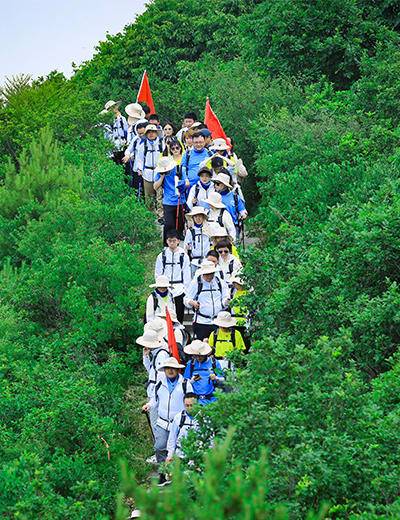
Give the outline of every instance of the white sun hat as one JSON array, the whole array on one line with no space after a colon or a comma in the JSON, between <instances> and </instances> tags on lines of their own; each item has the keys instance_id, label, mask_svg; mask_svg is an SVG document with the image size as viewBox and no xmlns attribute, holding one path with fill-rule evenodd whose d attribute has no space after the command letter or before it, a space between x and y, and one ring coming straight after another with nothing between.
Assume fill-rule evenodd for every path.
<instances>
[{"instance_id":1,"label":"white sun hat","mask_svg":"<svg viewBox=\"0 0 400 520\"><path fill-rule=\"evenodd\" d=\"M125 107L125 111L129 117L128 118L128 122L131 126L131 124L135 124L138 120L141 120L145 118L145 113L142 107L139 103L130 103Z\"/></svg>"},{"instance_id":2,"label":"white sun hat","mask_svg":"<svg viewBox=\"0 0 400 520\"><path fill-rule=\"evenodd\" d=\"M236 325L237 321L229 312L225 311L222 311L218 313L217 318L214 319L213 323L218 326L224 328L228 328L233 327Z\"/></svg>"},{"instance_id":3,"label":"white sun hat","mask_svg":"<svg viewBox=\"0 0 400 520\"><path fill-rule=\"evenodd\" d=\"M206 209L202 206L194 206L190 212L186 214L186 217L192 217L196 215L202 215L206 217L207 220L208 216Z\"/></svg>"},{"instance_id":4,"label":"white sun hat","mask_svg":"<svg viewBox=\"0 0 400 520\"><path fill-rule=\"evenodd\" d=\"M219 182L231 189L232 187L232 185L230 183L230 177L228 174L220 173L219 174L215 176L212 180L212 182Z\"/></svg>"},{"instance_id":5,"label":"white sun hat","mask_svg":"<svg viewBox=\"0 0 400 520\"><path fill-rule=\"evenodd\" d=\"M206 356L210 354L212 351L212 349L209 344L206 343L200 340L195 340L189 344L185 346L184 351L186 353L190 355L202 355Z\"/></svg>"},{"instance_id":6,"label":"white sun hat","mask_svg":"<svg viewBox=\"0 0 400 520\"><path fill-rule=\"evenodd\" d=\"M148 329L150 330L145 330L142 336L141 336L136 339L136 343L144 347L152 349L159 348L161 345L161 341L156 331L152 330Z\"/></svg>"},{"instance_id":7,"label":"white sun hat","mask_svg":"<svg viewBox=\"0 0 400 520\"><path fill-rule=\"evenodd\" d=\"M153 124L148 124L145 129L145 133L146 135L149 131L153 131L158 132L157 126Z\"/></svg>"},{"instance_id":8,"label":"white sun hat","mask_svg":"<svg viewBox=\"0 0 400 520\"><path fill-rule=\"evenodd\" d=\"M205 201L207 203L211 206L212 206L218 209L221 209L227 207L222 202L222 196L217 192L211 192L208 197Z\"/></svg>"},{"instance_id":9,"label":"white sun hat","mask_svg":"<svg viewBox=\"0 0 400 520\"><path fill-rule=\"evenodd\" d=\"M156 276L155 283L149 285L150 288L164 287L168 288L171 287L170 281L169 280L167 276L163 275Z\"/></svg>"},{"instance_id":10,"label":"white sun hat","mask_svg":"<svg viewBox=\"0 0 400 520\"><path fill-rule=\"evenodd\" d=\"M238 273L236 274L230 278L230 283L236 283L240 285L244 286L245 284L242 278L241 279Z\"/></svg>"},{"instance_id":11,"label":"white sun hat","mask_svg":"<svg viewBox=\"0 0 400 520\"><path fill-rule=\"evenodd\" d=\"M106 103L103 110L99 113L102 114L108 113L112 108L113 108L120 105L122 101L119 100L119 101L110 100L106 102Z\"/></svg>"},{"instance_id":12,"label":"white sun hat","mask_svg":"<svg viewBox=\"0 0 400 520\"><path fill-rule=\"evenodd\" d=\"M196 273L196 275L211 274L216 273L219 269L215 266L213 262L206 260L204 260L201 264L199 269Z\"/></svg>"},{"instance_id":13,"label":"white sun hat","mask_svg":"<svg viewBox=\"0 0 400 520\"><path fill-rule=\"evenodd\" d=\"M144 325L144 332L148 331L152 331L156 332L157 335L159 340L162 340L167 332L167 328L165 320L161 317L157 315L154 319L148 322Z\"/></svg>"},{"instance_id":14,"label":"white sun hat","mask_svg":"<svg viewBox=\"0 0 400 520\"><path fill-rule=\"evenodd\" d=\"M211 148L218 151L227 150L229 150L230 147L229 147L224 138L217 138L213 140L213 143Z\"/></svg>"},{"instance_id":15,"label":"white sun hat","mask_svg":"<svg viewBox=\"0 0 400 520\"><path fill-rule=\"evenodd\" d=\"M155 173L164 173L168 172L172 170L176 167L176 164L174 160L171 156L167 156L165 157L161 157L155 170Z\"/></svg>"},{"instance_id":16,"label":"white sun hat","mask_svg":"<svg viewBox=\"0 0 400 520\"><path fill-rule=\"evenodd\" d=\"M173 368L178 369L185 368L185 365L180 364L174 357L169 357L164 361L159 370L163 370L166 368Z\"/></svg>"}]
</instances>

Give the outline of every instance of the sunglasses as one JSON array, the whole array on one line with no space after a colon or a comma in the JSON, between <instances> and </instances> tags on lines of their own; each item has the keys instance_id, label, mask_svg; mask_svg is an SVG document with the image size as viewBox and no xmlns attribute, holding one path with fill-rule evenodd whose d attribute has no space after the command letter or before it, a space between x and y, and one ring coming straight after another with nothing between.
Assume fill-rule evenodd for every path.
<instances>
[{"instance_id":1,"label":"sunglasses","mask_svg":"<svg viewBox=\"0 0 400 520\"><path fill-rule=\"evenodd\" d=\"M182 149L178 146L171 146L171 150L179 150Z\"/></svg>"},{"instance_id":2,"label":"sunglasses","mask_svg":"<svg viewBox=\"0 0 400 520\"><path fill-rule=\"evenodd\" d=\"M219 249L218 252L218 253L222 254L220 253L229 253L229 250L227 249Z\"/></svg>"}]
</instances>

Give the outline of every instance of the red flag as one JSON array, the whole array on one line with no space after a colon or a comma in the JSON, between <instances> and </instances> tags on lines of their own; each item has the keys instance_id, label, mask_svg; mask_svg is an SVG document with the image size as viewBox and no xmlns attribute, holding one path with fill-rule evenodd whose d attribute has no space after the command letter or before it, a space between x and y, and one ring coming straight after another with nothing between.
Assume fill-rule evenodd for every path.
<instances>
[{"instance_id":1,"label":"red flag","mask_svg":"<svg viewBox=\"0 0 400 520\"><path fill-rule=\"evenodd\" d=\"M211 133L213 139L220 138L227 140L227 137L218 118L210 106L210 102L207 96L205 111L205 117L204 122L207 126Z\"/></svg>"},{"instance_id":2,"label":"red flag","mask_svg":"<svg viewBox=\"0 0 400 520\"><path fill-rule=\"evenodd\" d=\"M180 362L180 358L177 344L174 332L174 329L171 317L167 306L166 308L166 320L167 324L168 340L168 345L171 356L175 358L178 362Z\"/></svg>"},{"instance_id":3,"label":"red flag","mask_svg":"<svg viewBox=\"0 0 400 520\"><path fill-rule=\"evenodd\" d=\"M151 92L150 87L147 71L145 69L142 79L140 87L138 93L136 102L143 102L147 104L150 109L150 113L153 114L155 113L155 108Z\"/></svg>"}]
</instances>

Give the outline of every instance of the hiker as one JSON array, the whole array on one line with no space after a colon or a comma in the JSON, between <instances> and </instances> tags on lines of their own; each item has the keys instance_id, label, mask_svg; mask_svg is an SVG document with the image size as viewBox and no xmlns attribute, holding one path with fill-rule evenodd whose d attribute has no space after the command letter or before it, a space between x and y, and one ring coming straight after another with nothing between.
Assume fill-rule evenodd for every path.
<instances>
[{"instance_id":1,"label":"hiker","mask_svg":"<svg viewBox=\"0 0 400 520\"><path fill-rule=\"evenodd\" d=\"M190 283L191 278L190 259L183 249L179 246L180 240L178 232L175 229L167 231L166 238L167 247L158 255L155 266L155 276L163 275L167 276L172 287L172 293L174 298L176 313L179 321L183 324L184 312L184 295L185 289Z\"/></svg>"},{"instance_id":2,"label":"hiker","mask_svg":"<svg viewBox=\"0 0 400 520\"><path fill-rule=\"evenodd\" d=\"M209 344L197 339L185 347L185 353L192 357L186 366L183 377L192 383L193 391L197 396L199 405L206 405L217 400L214 395L215 385L224 381L223 372L220 363L211 356L212 350Z\"/></svg>"},{"instance_id":3,"label":"hiker","mask_svg":"<svg viewBox=\"0 0 400 520\"><path fill-rule=\"evenodd\" d=\"M164 153L166 149L170 152L169 150L171 142L171 141L176 140L175 133L176 135L175 129L172 123L168 122L166 122L163 126L163 133L164 149Z\"/></svg>"},{"instance_id":4,"label":"hiker","mask_svg":"<svg viewBox=\"0 0 400 520\"><path fill-rule=\"evenodd\" d=\"M183 143L186 151L189 151L193 149L193 139L194 131L190 129L189 130L183 133L182 140Z\"/></svg>"},{"instance_id":5,"label":"hiker","mask_svg":"<svg viewBox=\"0 0 400 520\"><path fill-rule=\"evenodd\" d=\"M110 100L105 104L104 108L100 113L101 115L113 112L114 116L113 124L104 125L106 130L105 137L113 143L114 149L111 156L112 160L117 164L122 164L122 160L124 155L124 152L127 142L128 124L126 118L121 113L119 109L121 101L116 101Z\"/></svg>"},{"instance_id":6,"label":"hiker","mask_svg":"<svg viewBox=\"0 0 400 520\"><path fill-rule=\"evenodd\" d=\"M226 173L220 173L212 179L215 187L215 191L221 195L221 200L232 217L232 219L236 229L237 237L240 237L242 221L247 218L248 214L243 200L237 193L233 193L229 175Z\"/></svg>"},{"instance_id":7,"label":"hiker","mask_svg":"<svg viewBox=\"0 0 400 520\"><path fill-rule=\"evenodd\" d=\"M234 243L236 240L237 234L235 225L231 215L222 201L222 197L220 193L214 191L209 194L208 198L204 202L209 205L208 218L208 224L214 223L218 224L220 227L224 227L227 233L231 238Z\"/></svg>"},{"instance_id":8,"label":"hiker","mask_svg":"<svg viewBox=\"0 0 400 520\"><path fill-rule=\"evenodd\" d=\"M204 128L199 131L199 133L204 137L205 141L205 148L207 148L209 150L212 144L212 135L211 131L207 128Z\"/></svg>"},{"instance_id":9,"label":"hiker","mask_svg":"<svg viewBox=\"0 0 400 520\"><path fill-rule=\"evenodd\" d=\"M145 118L145 114L140 104L138 103L130 103L125 107L125 111L128 117L127 120L128 126L127 143L129 147L131 140L136 136L135 125L140 121L144 121L146 122Z\"/></svg>"},{"instance_id":10,"label":"hiker","mask_svg":"<svg viewBox=\"0 0 400 520\"><path fill-rule=\"evenodd\" d=\"M184 410L176 415L171 425L170 431L167 444L167 455L166 462L168 463L172 462L174 455L182 459L184 455L182 449L182 440L187 437L189 431L198 429L198 422L192 414L192 408L197 402L197 397L195 393L191 392L185 394L184 399Z\"/></svg>"},{"instance_id":11,"label":"hiker","mask_svg":"<svg viewBox=\"0 0 400 520\"><path fill-rule=\"evenodd\" d=\"M179 179L182 179L181 163L183 154L184 152L184 148L181 142L174 137L170 142L169 146L164 150L164 154L172 156L175 162L176 169L176 173Z\"/></svg>"},{"instance_id":12,"label":"hiker","mask_svg":"<svg viewBox=\"0 0 400 520\"><path fill-rule=\"evenodd\" d=\"M181 238L183 236L184 222L184 208L186 200L185 195L185 181L180 179L177 174L177 170L174 158L170 156L164 156L160 158L156 171L155 169L154 188L157 191L162 188L163 192L163 196L162 200L163 206L164 229L163 233L164 237L164 244L166 244L166 237L169 230L177 230Z\"/></svg>"},{"instance_id":13,"label":"hiker","mask_svg":"<svg viewBox=\"0 0 400 520\"><path fill-rule=\"evenodd\" d=\"M129 143L124 155L122 162L129 167L130 177L129 186L135 189L139 198L143 195L144 191L143 184L143 177L138 175L138 152L139 146L143 141L145 137L145 129L147 126L147 120L141 119L136 124L134 128L135 134Z\"/></svg>"},{"instance_id":14,"label":"hiker","mask_svg":"<svg viewBox=\"0 0 400 520\"><path fill-rule=\"evenodd\" d=\"M196 183L198 179L198 172L200 168L200 163L207 157L212 154L205 147L205 137L198 132L193 135L193 149L185 151L182 158L182 171L183 177L186 181L186 185L188 189Z\"/></svg>"},{"instance_id":15,"label":"hiker","mask_svg":"<svg viewBox=\"0 0 400 520\"><path fill-rule=\"evenodd\" d=\"M209 197L210 193L214 192L214 184L211 182L213 175L212 171L208 168L204 167L198 171L198 180L190 189L187 200L187 206L191 211L194 206L202 206L208 208L209 206L206 202L207 198Z\"/></svg>"},{"instance_id":16,"label":"hiker","mask_svg":"<svg viewBox=\"0 0 400 520\"><path fill-rule=\"evenodd\" d=\"M163 148L162 140L158 136L157 126L148 124L145 129L145 137L138 147L137 155L138 157L137 165L138 171L138 175L143 177L144 189L144 194L146 202L152 201L155 206L154 174ZM162 212L158 207L157 215L162 219Z\"/></svg>"},{"instance_id":17,"label":"hiker","mask_svg":"<svg viewBox=\"0 0 400 520\"><path fill-rule=\"evenodd\" d=\"M190 340L190 334L186 330L183 324L180 323L174 310L170 310L168 309L171 320L173 327L174 335L177 345L181 361L185 361L186 357L183 349ZM169 350L169 344L168 331L166 317L166 310L164 309L159 318L163 323L163 329L160 327L159 331L161 336L161 340L166 346Z\"/></svg>"},{"instance_id":18,"label":"hiker","mask_svg":"<svg viewBox=\"0 0 400 520\"><path fill-rule=\"evenodd\" d=\"M227 284L214 274L219 270L213 265L206 265L200 268L197 277L193 278L188 287L184 300L185 305L194 309L193 331L196 338L202 340L209 337L210 333L216 328L213 322L219 312L227 307L229 296L229 292Z\"/></svg>"},{"instance_id":19,"label":"hiker","mask_svg":"<svg viewBox=\"0 0 400 520\"><path fill-rule=\"evenodd\" d=\"M150 401L154 394L154 390L159 378L159 371L165 360L169 358L170 356L168 349L163 346L160 338L156 331L148 329L144 331L143 335L137 338L136 343L143 347L143 364L148 374L148 379L146 385L146 389L148 400ZM157 418L157 410L155 409L148 410L150 423L154 434Z\"/></svg>"},{"instance_id":20,"label":"hiker","mask_svg":"<svg viewBox=\"0 0 400 520\"><path fill-rule=\"evenodd\" d=\"M169 434L174 417L184 410L184 395L189 392L194 392L190 381L184 381L184 378L179 374L179 370L186 367L181 364L173 357L169 357L163 363L159 370L159 380L155 386L153 395L150 401L141 408L145 412L149 412L153 409L157 409L157 419L154 433L155 439L155 450L157 463L160 464L166 460L167 454L167 445ZM164 485L168 482L165 473L159 473L159 485Z\"/></svg>"},{"instance_id":21,"label":"hiker","mask_svg":"<svg viewBox=\"0 0 400 520\"><path fill-rule=\"evenodd\" d=\"M211 244L211 249L217 250L218 244L221 240L227 239L231 242L232 248L232 254L237 258L239 258L238 250L237 249L233 242L232 237L228 235L226 228L221 226L215 222L208 222L206 231L210 238Z\"/></svg>"},{"instance_id":22,"label":"hiker","mask_svg":"<svg viewBox=\"0 0 400 520\"><path fill-rule=\"evenodd\" d=\"M145 321L148 322L159 316L165 312L165 307L172 311L175 311L175 304L172 292L170 291L171 286L168 277L164 275L156 276L155 283L149 285L150 288L154 289L147 299Z\"/></svg>"},{"instance_id":23,"label":"hiker","mask_svg":"<svg viewBox=\"0 0 400 520\"><path fill-rule=\"evenodd\" d=\"M230 281L232 276L242 269L243 266L238 257L237 257L232 254L232 245L231 241L227 238L218 241L215 247L219 255L219 264L224 274L224 279L230 287Z\"/></svg>"},{"instance_id":24,"label":"hiker","mask_svg":"<svg viewBox=\"0 0 400 520\"><path fill-rule=\"evenodd\" d=\"M150 114L148 118L148 123L157 127L158 136L161 138L163 138L163 129L160 123L160 117L156 114Z\"/></svg>"},{"instance_id":25,"label":"hiker","mask_svg":"<svg viewBox=\"0 0 400 520\"><path fill-rule=\"evenodd\" d=\"M187 112L184 116L182 127L177 133L176 136L179 140L183 140L183 137L184 133L188 131L197 120L197 115L193 112Z\"/></svg>"},{"instance_id":26,"label":"hiker","mask_svg":"<svg viewBox=\"0 0 400 520\"><path fill-rule=\"evenodd\" d=\"M232 317L228 311L221 311L213 322L218 328L210 334L208 341L213 350L215 358L220 361L221 368L232 370L233 366L232 362L225 357L230 352L236 350L245 351L245 344L240 331L235 329L236 323L236 318Z\"/></svg>"},{"instance_id":27,"label":"hiker","mask_svg":"<svg viewBox=\"0 0 400 520\"><path fill-rule=\"evenodd\" d=\"M191 212L186 214L188 221L192 220L192 224L186 232L184 247L191 261L191 272L192 278L199 267L210 247L210 238L204 230L204 225L208 218L206 210L200 206L195 206Z\"/></svg>"},{"instance_id":28,"label":"hiker","mask_svg":"<svg viewBox=\"0 0 400 520\"><path fill-rule=\"evenodd\" d=\"M246 347L246 351L248 351L250 346L249 329L250 324L248 307L242 302L248 292L245 288L245 283L238 273L231 278L231 289L229 305L232 314L236 320L236 324L235 328L241 333Z\"/></svg>"}]
</instances>

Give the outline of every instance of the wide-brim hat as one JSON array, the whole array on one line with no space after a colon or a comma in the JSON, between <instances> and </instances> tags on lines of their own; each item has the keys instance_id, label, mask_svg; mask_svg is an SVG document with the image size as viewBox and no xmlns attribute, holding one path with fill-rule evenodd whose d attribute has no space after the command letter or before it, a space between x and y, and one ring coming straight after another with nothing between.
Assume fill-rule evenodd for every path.
<instances>
[{"instance_id":1,"label":"wide-brim hat","mask_svg":"<svg viewBox=\"0 0 400 520\"><path fill-rule=\"evenodd\" d=\"M118 101L110 100L106 102L106 103L103 110L99 113L101 114L105 114L107 113L115 107L120 105L122 101L120 100Z\"/></svg>"},{"instance_id":2,"label":"wide-brim hat","mask_svg":"<svg viewBox=\"0 0 400 520\"><path fill-rule=\"evenodd\" d=\"M196 275L213 274L214 274L218 271L218 267L215 266L212 262L208 262L209 265L205 265L203 261L199 269L196 273Z\"/></svg>"},{"instance_id":3,"label":"wide-brim hat","mask_svg":"<svg viewBox=\"0 0 400 520\"><path fill-rule=\"evenodd\" d=\"M222 202L222 197L219 193L215 192L211 192L208 197L205 201L205 202L214 207L218 209L222 209L226 207Z\"/></svg>"},{"instance_id":4,"label":"wide-brim hat","mask_svg":"<svg viewBox=\"0 0 400 520\"><path fill-rule=\"evenodd\" d=\"M146 135L149 131L153 131L158 132L158 129L156 125L152 124L148 124L145 129L145 133Z\"/></svg>"},{"instance_id":5,"label":"wide-brim hat","mask_svg":"<svg viewBox=\"0 0 400 520\"><path fill-rule=\"evenodd\" d=\"M220 151L227 150L230 148L226 142L225 139L221 138L218 138L213 140L213 143L211 148L214 150Z\"/></svg>"},{"instance_id":6,"label":"wide-brim hat","mask_svg":"<svg viewBox=\"0 0 400 520\"><path fill-rule=\"evenodd\" d=\"M219 182L231 189L232 187L232 185L230 183L230 176L225 173L218 173L212 180L212 182Z\"/></svg>"},{"instance_id":7,"label":"wide-brim hat","mask_svg":"<svg viewBox=\"0 0 400 520\"><path fill-rule=\"evenodd\" d=\"M236 325L237 321L229 312L225 311L221 311L214 320L213 323L219 327L226 328L234 327Z\"/></svg>"},{"instance_id":8,"label":"wide-brim hat","mask_svg":"<svg viewBox=\"0 0 400 520\"><path fill-rule=\"evenodd\" d=\"M152 349L153 348L159 348L161 345L161 340L159 336L156 331L149 329L148 329L144 331L143 335L139 337L136 339L136 343L143 347Z\"/></svg>"},{"instance_id":9,"label":"wide-brim hat","mask_svg":"<svg viewBox=\"0 0 400 520\"><path fill-rule=\"evenodd\" d=\"M193 342L189 344L184 347L184 351L186 354L193 355L202 355L206 356L210 354L212 351L212 349L209 344L206 343L200 340L194 340Z\"/></svg>"},{"instance_id":10,"label":"wide-brim hat","mask_svg":"<svg viewBox=\"0 0 400 520\"><path fill-rule=\"evenodd\" d=\"M242 278L241 279L239 275L235 275L230 278L230 282L231 284L236 283L240 285L244 286L245 284Z\"/></svg>"},{"instance_id":11,"label":"wide-brim hat","mask_svg":"<svg viewBox=\"0 0 400 520\"><path fill-rule=\"evenodd\" d=\"M155 283L149 285L150 288L164 287L168 288L171 287L170 281L169 281L168 277L164 275L160 275L155 278Z\"/></svg>"},{"instance_id":12,"label":"wide-brim hat","mask_svg":"<svg viewBox=\"0 0 400 520\"><path fill-rule=\"evenodd\" d=\"M205 233L210 237L227 237L228 233L225 227L224 226L220 226L217 222L209 222L205 230Z\"/></svg>"},{"instance_id":13,"label":"wide-brim hat","mask_svg":"<svg viewBox=\"0 0 400 520\"><path fill-rule=\"evenodd\" d=\"M206 209L202 206L194 206L190 212L186 214L186 217L192 217L198 215L202 215L207 219L208 219L208 215Z\"/></svg>"},{"instance_id":14,"label":"wide-brim hat","mask_svg":"<svg viewBox=\"0 0 400 520\"><path fill-rule=\"evenodd\" d=\"M152 331L156 332L157 335L159 340L163 339L167 331L167 326L165 320L161 318L163 317L157 316L148 322L144 325L144 331Z\"/></svg>"},{"instance_id":15,"label":"wide-brim hat","mask_svg":"<svg viewBox=\"0 0 400 520\"><path fill-rule=\"evenodd\" d=\"M136 509L131 513L130 519L136 518L140 518L141 517L141 513L140 510Z\"/></svg>"},{"instance_id":16,"label":"wide-brim hat","mask_svg":"<svg viewBox=\"0 0 400 520\"><path fill-rule=\"evenodd\" d=\"M167 157L161 157L155 170L155 173L165 173L170 171L174 169L176 166L175 160L170 156L165 156Z\"/></svg>"},{"instance_id":17,"label":"wide-brim hat","mask_svg":"<svg viewBox=\"0 0 400 520\"><path fill-rule=\"evenodd\" d=\"M142 107L139 103L130 103L125 107L125 111L129 117L134 118L137 120L146 118L145 117L145 113Z\"/></svg>"},{"instance_id":18,"label":"wide-brim hat","mask_svg":"<svg viewBox=\"0 0 400 520\"><path fill-rule=\"evenodd\" d=\"M202 123L198 121L196 122L194 122L190 128L189 127L189 131L191 129L195 130L197 128L202 125Z\"/></svg>"},{"instance_id":19,"label":"wide-brim hat","mask_svg":"<svg viewBox=\"0 0 400 520\"><path fill-rule=\"evenodd\" d=\"M185 365L180 364L174 357L169 357L164 361L159 370L165 370L165 368L173 368L178 369L185 368Z\"/></svg>"}]
</instances>

